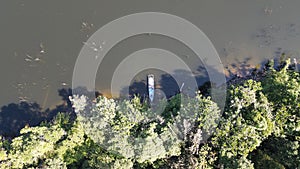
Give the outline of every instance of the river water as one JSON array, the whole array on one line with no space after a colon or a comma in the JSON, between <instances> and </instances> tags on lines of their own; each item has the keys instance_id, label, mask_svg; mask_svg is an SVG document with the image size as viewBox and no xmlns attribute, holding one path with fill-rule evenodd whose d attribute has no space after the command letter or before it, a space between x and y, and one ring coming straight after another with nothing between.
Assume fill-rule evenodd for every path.
<instances>
[{"instance_id":1,"label":"river water","mask_svg":"<svg viewBox=\"0 0 300 169\"><path fill-rule=\"evenodd\" d=\"M21 99L39 103L43 108L51 107L61 102L58 93L58 89L71 87L72 74L76 59L83 45L94 32L109 22L120 17L137 12L161 12L173 14L188 20L200 28L211 40L218 52L225 68L227 76L240 71L247 72L247 69L279 55L284 52L291 57L299 58L300 36L300 1L294 0L213 0L153 0L149 1L135 0L118 1L114 0L92 0L88 1L70 0L63 1L59 0L44 1L36 0L11 0L0 2L0 74L1 80L0 87L1 93L0 106L12 103L18 103ZM157 35L150 36L138 35L127 39L118 44L108 53L100 67L96 82L97 91L109 95L111 77L118 63L132 52L149 47L157 47L171 51L181 57L191 68L193 72L202 74L203 70L198 69L201 62L195 60L194 53L179 42L170 38ZM139 73L133 81L137 87L145 81L146 74L151 73L148 69ZM157 77L158 86L169 87L168 80L173 81L169 76ZM164 74L160 70L155 70L157 75ZM163 77L166 84L159 84Z\"/></svg>"}]
</instances>

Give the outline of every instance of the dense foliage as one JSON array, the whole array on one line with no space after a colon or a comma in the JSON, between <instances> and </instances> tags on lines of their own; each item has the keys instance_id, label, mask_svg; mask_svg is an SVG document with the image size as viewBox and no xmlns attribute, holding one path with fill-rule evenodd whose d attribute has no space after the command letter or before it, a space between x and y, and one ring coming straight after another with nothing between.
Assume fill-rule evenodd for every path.
<instances>
[{"instance_id":1,"label":"dense foliage","mask_svg":"<svg viewBox=\"0 0 300 169\"><path fill-rule=\"evenodd\" d=\"M162 101L161 108L150 109L146 103L141 103L137 97L131 100L117 100L99 97L91 104L85 96L75 96L70 99L77 114L77 118L73 121L67 113L60 113L49 123L43 123L35 127L26 126L20 131L20 135L10 140L1 136L0 147L0 168L51 168L55 169L64 168L167 168L196 168L200 169L215 168L300 168L300 77L299 73L289 69L289 60L281 69L275 70L272 65L264 72L265 76L258 81L253 79L246 80L238 85L234 85L229 88L226 106L223 115L217 106L209 97L204 97L199 92L195 98L177 95L168 100Z\"/></svg>"}]
</instances>

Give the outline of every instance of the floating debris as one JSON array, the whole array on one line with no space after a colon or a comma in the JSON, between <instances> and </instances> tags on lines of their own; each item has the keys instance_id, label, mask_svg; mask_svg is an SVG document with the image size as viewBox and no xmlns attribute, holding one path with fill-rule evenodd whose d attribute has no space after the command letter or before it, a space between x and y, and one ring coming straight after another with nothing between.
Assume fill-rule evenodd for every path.
<instances>
[{"instance_id":1,"label":"floating debris","mask_svg":"<svg viewBox=\"0 0 300 169\"><path fill-rule=\"evenodd\" d=\"M38 65L33 62L45 62L39 57L42 55L38 54L36 54L38 55L34 57L28 54L26 54L26 56L24 60L27 62L30 62L32 64L29 64L29 67L37 67Z\"/></svg>"},{"instance_id":2,"label":"floating debris","mask_svg":"<svg viewBox=\"0 0 300 169\"><path fill-rule=\"evenodd\" d=\"M93 49L96 53L98 50L98 49L94 47L91 47L91 49Z\"/></svg>"},{"instance_id":3,"label":"floating debris","mask_svg":"<svg viewBox=\"0 0 300 169\"><path fill-rule=\"evenodd\" d=\"M38 61L36 62L41 61L41 59L37 57L37 58L34 59L34 61Z\"/></svg>"},{"instance_id":4,"label":"floating debris","mask_svg":"<svg viewBox=\"0 0 300 169\"><path fill-rule=\"evenodd\" d=\"M67 86L68 84L64 82L62 82L61 85L63 86Z\"/></svg>"},{"instance_id":5,"label":"floating debris","mask_svg":"<svg viewBox=\"0 0 300 169\"><path fill-rule=\"evenodd\" d=\"M293 61L295 65L297 65L297 61L295 57L293 60Z\"/></svg>"},{"instance_id":6,"label":"floating debris","mask_svg":"<svg viewBox=\"0 0 300 169\"><path fill-rule=\"evenodd\" d=\"M87 23L86 22L82 22L82 27L87 27Z\"/></svg>"},{"instance_id":7,"label":"floating debris","mask_svg":"<svg viewBox=\"0 0 300 169\"><path fill-rule=\"evenodd\" d=\"M93 28L94 26L95 25L91 23L91 24L87 22L83 22L81 23L81 27L80 31L87 31Z\"/></svg>"},{"instance_id":8,"label":"floating debris","mask_svg":"<svg viewBox=\"0 0 300 169\"><path fill-rule=\"evenodd\" d=\"M180 91L181 93L183 88L185 84L186 83L182 83L181 88L180 86Z\"/></svg>"},{"instance_id":9,"label":"floating debris","mask_svg":"<svg viewBox=\"0 0 300 169\"><path fill-rule=\"evenodd\" d=\"M293 61L293 63L295 67L295 71L298 72L299 72L298 69L298 64L296 58L294 58Z\"/></svg>"},{"instance_id":10,"label":"floating debris","mask_svg":"<svg viewBox=\"0 0 300 169\"><path fill-rule=\"evenodd\" d=\"M33 57L28 54L26 54L26 58L27 57L31 59L33 59Z\"/></svg>"},{"instance_id":11,"label":"floating debris","mask_svg":"<svg viewBox=\"0 0 300 169\"><path fill-rule=\"evenodd\" d=\"M32 60L27 58L25 58L25 61L28 62L32 62Z\"/></svg>"},{"instance_id":12,"label":"floating debris","mask_svg":"<svg viewBox=\"0 0 300 169\"><path fill-rule=\"evenodd\" d=\"M273 10L271 8L267 7L265 7L264 12L266 15L271 15Z\"/></svg>"},{"instance_id":13,"label":"floating debris","mask_svg":"<svg viewBox=\"0 0 300 169\"><path fill-rule=\"evenodd\" d=\"M19 96L21 97L18 97L19 99L20 104L22 102L28 102L28 98L25 96L26 97Z\"/></svg>"},{"instance_id":14,"label":"floating debris","mask_svg":"<svg viewBox=\"0 0 300 169\"><path fill-rule=\"evenodd\" d=\"M47 52L45 52L45 48L43 44L44 43L40 43L40 54L43 54Z\"/></svg>"},{"instance_id":15,"label":"floating debris","mask_svg":"<svg viewBox=\"0 0 300 169\"><path fill-rule=\"evenodd\" d=\"M94 42L93 42L90 44L86 42L83 42L83 44L87 46L93 50L94 52L98 52L100 49L102 52L103 48L102 45L98 45Z\"/></svg>"}]
</instances>

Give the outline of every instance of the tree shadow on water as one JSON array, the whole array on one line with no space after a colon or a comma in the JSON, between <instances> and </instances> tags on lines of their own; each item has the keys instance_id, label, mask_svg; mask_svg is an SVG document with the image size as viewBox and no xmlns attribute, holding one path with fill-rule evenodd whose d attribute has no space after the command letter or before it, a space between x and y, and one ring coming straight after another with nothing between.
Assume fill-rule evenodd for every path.
<instances>
[{"instance_id":1,"label":"tree shadow on water","mask_svg":"<svg viewBox=\"0 0 300 169\"><path fill-rule=\"evenodd\" d=\"M155 76L155 86L156 92L155 90L156 95L161 95L161 93L168 99L177 94L181 92L186 93L189 95L194 95L198 88L200 86L205 82L208 80L207 76L203 70L200 70L203 72L196 74L196 75L191 72L189 72L185 70L177 69L171 74L166 73L158 75L154 74ZM124 98L132 98L135 96L139 96L142 101L143 101L149 97L148 94L147 79L146 75L141 81L136 81L132 82L130 86L126 87L125 87L120 91L120 95ZM180 91L180 90L182 86L182 91Z\"/></svg>"},{"instance_id":2,"label":"tree shadow on water","mask_svg":"<svg viewBox=\"0 0 300 169\"><path fill-rule=\"evenodd\" d=\"M127 98L131 99L135 96L136 96L140 97L141 101L143 101L148 97L147 84L146 80L141 80L143 81L135 81L128 87L124 87L120 92L120 97L123 98Z\"/></svg>"},{"instance_id":3,"label":"tree shadow on water","mask_svg":"<svg viewBox=\"0 0 300 169\"><path fill-rule=\"evenodd\" d=\"M177 83L173 76L169 74L164 74L162 75L161 76L160 82L159 89L163 91L167 99L168 98L169 98L179 93L180 91L180 87L182 86L178 86L182 84L177 84Z\"/></svg>"},{"instance_id":4,"label":"tree shadow on water","mask_svg":"<svg viewBox=\"0 0 300 169\"><path fill-rule=\"evenodd\" d=\"M43 111L42 113L41 108L39 104L35 103L32 103L22 102L18 104L12 103L2 107L1 109L0 116L0 135L8 137L12 137L17 136L19 132L25 125L34 126L38 125L43 119L47 118L47 116Z\"/></svg>"},{"instance_id":5,"label":"tree shadow on water","mask_svg":"<svg viewBox=\"0 0 300 169\"><path fill-rule=\"evenodd\" d=\"M68 89L63 88L58 90L58 93L62 100L62 103L57 105L53 109L47 108L46 110L42 110L42 107L37 103L22 102L18 103L11 103L2 107L0 113L0 135L1 135L7 138L11 138L15 137L19 135L19 131L27 125L30 126L36 126L43 122L49 122L60 112L69 114L72 122L76 118L76 114L73 110L72 105L69 99L69 96L72 96L72 89L68 88ZM102 94L96 91L95 97ZM81 88L82 92L87 89Z\"/></svg>"},{"instance_id":6,"label":"tree shadow on water","mask_svg":"<svg viewBox=\"0 0 300 169\"><path fill-rule=\"evenodd\" d=\"M188 95L194 95L197 90L204 84L209 81L207 74L204 70L206 70L205 69L197 69L197 72L191 72L184 70L179 69L174 71L173 74L164 74L161 76L160 85L161 89L165 94L167 98L169 98L181 92Z\"/></svg>"}]
</instances>

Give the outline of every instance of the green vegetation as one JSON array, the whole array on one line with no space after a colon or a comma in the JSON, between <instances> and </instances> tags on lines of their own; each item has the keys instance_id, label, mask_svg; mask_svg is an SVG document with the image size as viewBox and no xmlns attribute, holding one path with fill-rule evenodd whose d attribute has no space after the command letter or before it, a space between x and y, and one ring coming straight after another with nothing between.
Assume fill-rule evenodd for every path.
<instances>
[{"instance_id":1,"label":"green vegetation","mask_svg":"<svg viewBox=\"0 0 300 169\"><path fill-rule=\"evenodd\" d=\"M73 121L66 113L59 113L50 123L43 123L39 126L33 127L25 127L20 131L20 135L9 141L1 137L0 148L0 168L51 168L55 169L64 168L122 168L126 169L133 168L195 168L199 169L214 168L272 168L276 169L285 168L300 168L300 74L289 69L289 59L280 70L275 70L272 65L264 73L264 77L259 80L248 79L237 85L231 86L228 90L227 103L222 117L218 106L208 97L204 97L199 92L195 98L191 98L179 95L175 96L168 101L162 101L161 107L167 102L163 112L159 114L140 101L137 97L131 100L117 100L98 97L95 104L88 105L85 96L71 98L78 117ZM154 109L159 112L160 108Z\"/></svg>"}]
</instances>

